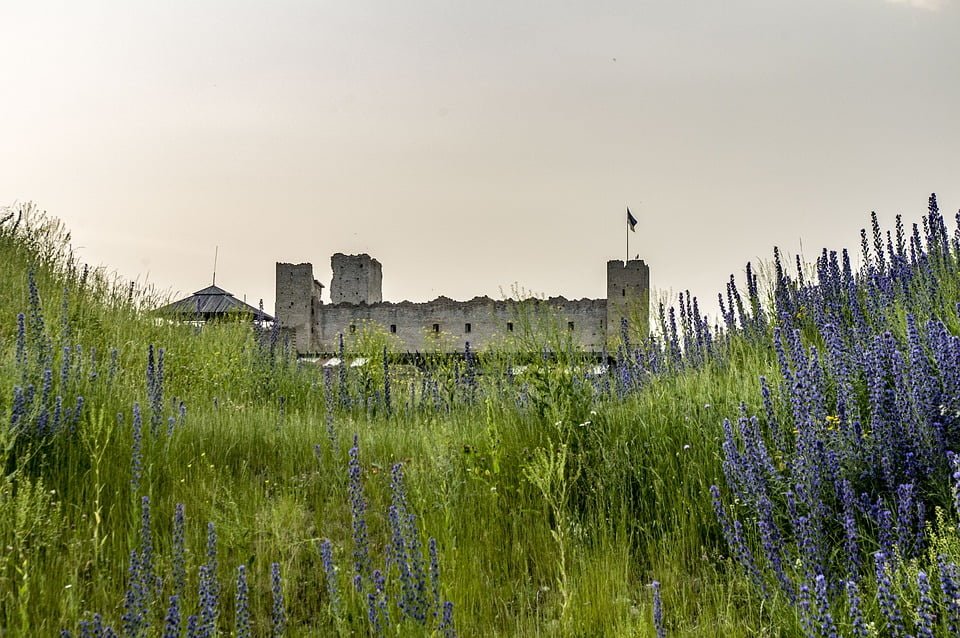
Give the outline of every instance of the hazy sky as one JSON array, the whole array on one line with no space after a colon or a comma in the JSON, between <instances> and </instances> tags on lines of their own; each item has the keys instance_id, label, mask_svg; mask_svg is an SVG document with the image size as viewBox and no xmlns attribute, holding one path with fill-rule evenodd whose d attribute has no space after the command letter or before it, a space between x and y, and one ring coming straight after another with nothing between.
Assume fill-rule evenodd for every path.
<instances>
[{"instance_id":1,"label":"hazy sky","mask_svg":"<svg viewBox=\"0 0 960 638\"><path fill-rule=\"evenodd\" d=\"M0 205L29 200L65 221L83 260L185 295L209 284L215 246L219 246L218 285L273 309L275 261L313 261L316 278L328 286L330 254L368 252L383 263L385 300L498 295L515 283L536 293L604 297L606 260L625 257L625 205L641 220L629 248L649 263L653 286L713 299L731 271L740 275L747 260L769 260L774 245L812 259L822 247L856 246L871 209L889 223L898 212L917 222L934 190L947 214L960 208L960 3L955 0L463 1L282 1L48 2L1 0L0 16Z\"/></svg>"}]
</instances>

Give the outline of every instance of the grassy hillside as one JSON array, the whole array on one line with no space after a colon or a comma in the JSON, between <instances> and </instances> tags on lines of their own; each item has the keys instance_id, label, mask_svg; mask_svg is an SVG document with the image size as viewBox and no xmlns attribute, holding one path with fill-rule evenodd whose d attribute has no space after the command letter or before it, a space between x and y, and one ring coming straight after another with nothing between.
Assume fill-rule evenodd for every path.
<instances>
[{"instance_id":1,"label":"grassy hillside","mask_svg":"<svg viewBox=\"0 0 960 638\"><path fill-rule=\"evenodd\" d=\"M825 251L815 264L794 268L773 255L774 281L760 283L749 265L745 283L728 283L719 325L710 325L687 294L672 308L656 308L658 335L638 344L625 334L609 368L600 370L552 329L550 317L521 317L523 350L551 355L514 360L512 347L406 364L391 356L389 337L369 328L346 340L343 359L367 364L324 369L295 359L279 333L236 321L193 327L157 320L147 312L159 298L72 259L67 234L55 221L26 206L0 213L0 631L0 635L243 636L247 635L558 636L950 635L960 623L955 450L960 450L959 246L931 198L927 213L912 229L864 231L860 272L852 272L849 254Z\"/></svg>"}]
</instances>

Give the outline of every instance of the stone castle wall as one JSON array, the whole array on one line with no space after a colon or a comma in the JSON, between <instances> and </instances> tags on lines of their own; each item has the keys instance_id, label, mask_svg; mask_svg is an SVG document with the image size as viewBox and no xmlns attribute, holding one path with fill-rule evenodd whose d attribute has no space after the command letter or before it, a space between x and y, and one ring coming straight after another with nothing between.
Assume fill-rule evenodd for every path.
<instances>
[{"instance_id":1,"label":"stone castle wall","mask_svg":"<svg viewBox=\"0 0 960 638\"><path fill-rule=\"evenodd\" d=\"M472 349L479 349L522 333L525 322L532 321L528 314L534 314L545 322L554 323L550 328L570 331L576 343L591 351L602 351L606 338L606 302L602 300L570 300L554 298L524 305L512 300L495 300L482 296L464 303L442 297L432 301L421 303L406 302L365 305L344 304L325 306L314 327L312 352L336 353L340 334L347 336L364 328L365 322L373 322L397 338L408 352L449 351L463 351L468 341Z\"/></svg>"},{"instance_id":2,"label":"stone castle wall","mask_svg":"<svg viewBox=\"0 0 960 638\"><path fill-rule=\"evenodd\" d=\"M607 267L608 299L569 300L561 297L520 302L479 297L463 302L443 297L424 303L382 301L382 269L380 263L368 255L345 255L338 253L332 257L331 304L323 304L321 297L323 286L313 278L312 265L277 263L276 316L284 330L293 338L299 354L332 354L337 352L340 333L347 337L363 330L370 322L394 336L402 349L408 352L421 351L462 352L467 342L474 349L480 349L508 338L521 336L525 325L533 321L549 321L552 329L568 331L574 342L587 351L599 353L619 338L621 321L625 318L639 336L648 334L649 268L641 261L609 261Z\"/></svg>"}]
</instances>

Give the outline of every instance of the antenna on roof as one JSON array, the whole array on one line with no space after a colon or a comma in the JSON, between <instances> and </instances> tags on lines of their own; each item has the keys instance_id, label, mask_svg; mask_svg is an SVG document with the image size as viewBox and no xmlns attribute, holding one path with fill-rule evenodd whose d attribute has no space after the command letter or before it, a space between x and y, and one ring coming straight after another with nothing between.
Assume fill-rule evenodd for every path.
<instances>
[{"instance_id":1,"label":"antenna on roof","mask_svg":"<svg viewBox=\"0 0 960 638\"><path fill-rule=\"evenodd\" d=\"M213 280L212 282L215 287L216 279L216 271L218 252L218 246L215 246L215 255L213 269Z\"/></svg>"}]
</instances>

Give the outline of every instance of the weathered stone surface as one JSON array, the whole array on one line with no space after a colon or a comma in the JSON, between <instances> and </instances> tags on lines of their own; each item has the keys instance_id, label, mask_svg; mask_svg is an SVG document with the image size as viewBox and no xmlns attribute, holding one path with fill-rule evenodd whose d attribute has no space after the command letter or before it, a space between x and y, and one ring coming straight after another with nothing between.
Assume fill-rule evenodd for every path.
<instances>
[{"instance_id":1,"label":"weathered stone surface","mask_svg":"<svg viewBox=\"0 0 960 638\"><path fill-rule=\"evenodd\" d=\"M587 351L599 352L619 337L621 318L626 318L637 337L647 334L649 297L649 268L640 260L607 262L608 299L569 300L562 297L516 301L479 297L463 302L443 297L424 303L382 301L382 272L380 263L368 255L349 256L338 253L332 259L331 304L324 305L321 300L322 285L314 281L311 264L277 264L276 315L287 333L294 337L298 354L334 353L337 349L340 334L347 336L362 330L367 322L375 323L394 336L404 351L462 352L467 342L475 350L518 335L529 322L541 322L537 327L570 332L574 341Z\"/></svg>"},{"instance_id":2,"label":"weathered stone surface","mask_svg":"<svg viewBox=\"0 0 960 638\"><path fill-rule=\"evenodd\" d=\"M374 304L382 301L382 268L380 263L366 254L356 255L346 255L342 253L336 253L331 258L331 266L333 274L330 290L332 304L348 303L355 304Z\"/></svg>"}]
</instances>

